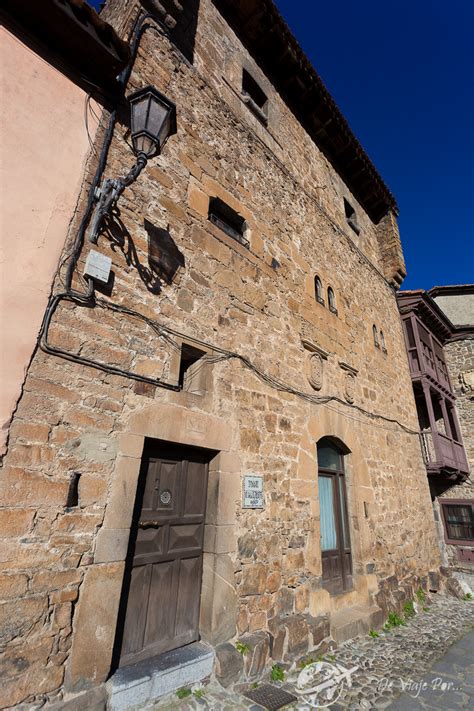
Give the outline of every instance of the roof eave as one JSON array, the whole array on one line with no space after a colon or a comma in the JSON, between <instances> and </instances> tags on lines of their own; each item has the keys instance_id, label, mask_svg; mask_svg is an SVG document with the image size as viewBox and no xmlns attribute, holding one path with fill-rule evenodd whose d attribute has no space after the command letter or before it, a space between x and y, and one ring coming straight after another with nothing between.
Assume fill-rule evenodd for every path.
<instances>
[{"instance_id":1,"label":"roof eave","mask_svg":"<svg viewBox=\"0 0 474 711\"><path fill-rule=\"evenodd\" d=\"M12 23L43 49L43 53L47 59L54 59L67 68L69 76L77 79L78 83L85 82L109 94L115 93L118 89L118 75L130 60L130 50L127 43L120 39L112 27L101 19L92 7L84 0L42 0L38 2L34 0L4 0L2 11Z\"/></svg>"}]
</instances>

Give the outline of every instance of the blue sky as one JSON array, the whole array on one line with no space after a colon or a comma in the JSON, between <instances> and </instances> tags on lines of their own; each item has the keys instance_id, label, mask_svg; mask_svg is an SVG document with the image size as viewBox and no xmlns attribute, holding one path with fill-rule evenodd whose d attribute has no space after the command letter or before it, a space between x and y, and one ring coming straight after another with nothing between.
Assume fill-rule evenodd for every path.
<instances>
[{"instance_id":1,"label":"blue sky","mask_svg":"<svg viewBox=\"0 0 474 711\"><path fill-rule=\"evenodd\" d=\"M277 6L349 122L353 130L398 201L400 212L399 223L408 273L402 288L429 288L436 285L474 282L474 55L473 51L474 5L471 0L367 0L357 3L347 0L337 3L328 3L306 0L276 0Z\"/></svg>"},{"instance_id":2,"label":"blue sky","mask_svg":"<svg viewBox=\"0 0 474 711\"><path fill-rule=\"evenodd\" d=\"M472 37L474 26L474 2L467 0L364 0L358 3L348 0L332 3L315 0L275 0L278 8L348 120L353 130L398 201L400 212L399 222L408 274L402 288L429 288L436 285L474 282L474 43Z\"/></svg>"}]
</instances>

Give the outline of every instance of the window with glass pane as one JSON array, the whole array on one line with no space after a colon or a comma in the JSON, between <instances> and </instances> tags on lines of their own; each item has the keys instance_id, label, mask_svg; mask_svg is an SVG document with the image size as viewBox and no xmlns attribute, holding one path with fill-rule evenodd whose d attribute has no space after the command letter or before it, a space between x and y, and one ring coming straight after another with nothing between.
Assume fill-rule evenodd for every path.
<instances>
[{"instance_id":1,"label":"window with glass pane","mask_svg":"<svg viewBox=\"0 0 474 711\"><path fill-rule=\"evenodd\" d=\"M328 443L323 445L318 445L318 449L317 451L319 468L338 470L341 470L342 466L341 460L341 456L338 449Z\"/></svg>"},{"instance_id":2,"label":"window with glass pane","mask_svg":"<svg viewBox=\"0 0 474 711\"><path fill-rule=\"evenodd\" d=\"M466 503L468 504L443 504L443 510L446 527L447 535L449 539L460 540L474 540L474 504Z\"/></svg>"},{"instance_id":3,"label":"window with glass pane","mask_svg":"<svg viewBox=\"0 0 474 711\"><path fill-rule=\"evenodd\" d=\"M349 536L347 528L347 515L345 495L344 479L342 477L338 477L338 484L341 513L342 530L343 540L343 544L346 548L350 546L349 540Z\"/></svg>"},{"instance_id":4,"label":"window with glass pane","mask_svg":"<svg viewBox=\"0 0 474 711\"><path fill-rule=\"evenodd\" d=\"M320 521L321 539L321 551L333 550L337 548L337 538L335 516L334 505L333 478L323 476L319 476Z\"/></svg>"},{"instance_id":5,"label":"window with glass pane","mask_svg":"<svg viewBox=\"0 0 474 711\"><path fill-rule=\"evenodd\" d=\"M317 445L318 467L318 484L320 511L320 536L322 563L322 574L323 586L334 595L352 589L352 566L344 471L344 459L343 452L328 438L324 438Z\"/></svg>"}]
</instances>

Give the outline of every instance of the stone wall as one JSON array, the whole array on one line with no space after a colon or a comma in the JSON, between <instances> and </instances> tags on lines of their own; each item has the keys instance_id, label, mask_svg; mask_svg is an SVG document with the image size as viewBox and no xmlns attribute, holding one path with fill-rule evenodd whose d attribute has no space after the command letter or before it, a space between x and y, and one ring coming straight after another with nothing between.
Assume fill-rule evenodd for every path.
<instances>
[{"instance_id":1,"label":"stone wall","mask_svg":"<svg viewBox=\"0 0 474 711\"><path fill-rule=\"evenodd\" d=\"M444 350L453 390L456 397L456 409L464 446L471 473L469 479L462 484L454 486L443 494L442 499L467 499L474 503L474 484L472 478L472 473L474 469L474 338L467 338L462 340L455 340L444 345ZM438 526L441 549L445 564L462 574L474 589L474 545L470 547L463 546L464 551L460 554L460 546L446 543L445 538L445 529L439 503L436 504L435 513L438 520ZM456 297L458 307L461 299Z\"/></svg>"},{"instance_id":2,"label":"stone wall","mask_svg":"<svg viewBox=\"0 0 474 711\"><path fill-rule=\"evenodd\" d=\"M1 481L2 589L6 601L0 611L3 648L1 706L57 699L102 683L109 675L126 552L143 445L147 437L204 447L218 453L211 464L201 611L201 637L215 645L250 634L264 640L259 664L303 653L326 634L331 615L344 606L377 604L385 610L399 607L439 564L429 490L420 450L414 401L394 291L383 276L378 231L208 0L201 0L192 66L157 28L144 32L128 90L151 83L177 103L178 132L121 198L118 212L99 238L98 249L112 258L113 286L106 294L98 293L94 309L62 299L52 319L49 344L97 363L95 368L36 351L11 428ZM316 442L323 436L336 437L351 452L345 457L355 589L335 599L321 587ZM203 363L198 386L179 392L101 371L106 364L177 385L181 343L193 343L214 357ZM240 62L250 68L268 93L275 123L265 129L235 93ZM246 219L249 249L239 244L206 219L211 197L219 197ZM126 124L117 123L105 173L109 177L124 174L133 163ZM241 507L241 476L247 472L264 476L265 509L248 511ZM314 274L335 291L337 315L314 300ZM361 231L357 237L344 217L343 197L356 207ZM79 472L78 505L66 507L72 473ZM159 270L148 261L149 240L160 236ZM385 332L387 353L373 347L372 324ZM87 242L80 257L79 274L90 246ZM129 2L130 19L137 5Z\"/></svg>"},{"instance_id":3,"label":"stone wall","mask_svg":"<svg viewBox=\"0 0 474 711\"><path fill-rule=\"evenodd\" d=\"M465 450L471 472L474 467L474 337L459 340L455 340L445 345L444 350L453 390L456 397L456 408Z\"/></svg>"}]
</instances>

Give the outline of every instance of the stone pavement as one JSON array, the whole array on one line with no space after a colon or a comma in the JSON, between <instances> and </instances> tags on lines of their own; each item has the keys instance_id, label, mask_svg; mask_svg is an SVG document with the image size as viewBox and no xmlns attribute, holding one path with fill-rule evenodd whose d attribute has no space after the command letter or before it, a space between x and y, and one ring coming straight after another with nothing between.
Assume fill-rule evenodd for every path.
<instances>
[{"instance_id":1,"label":"stone pavement","mask_svg":"<svg viewBox=\"0 0 474 711\"><path fill-rule=\"evenodd\" d=\"M429 673L425 674L419 684L402 693L400 697L388 707L390 711L412 711L426 709L474 709L474 630L466 634L461 640L455 643L441 659L432 668Z\"/></svg>"},{"instance_id":2,"label":"stone pavement","mask_svg":"<svg viewBox=\"0 0 474 711\"><path fill-rule=\"evenodd\" d=\"M364 636L345 643L325 655L326 667L330 669L337 665L349 669L357 668L350 676L350 686L338 684L329 707L330 711L369 709L389 709L393 711L409 711L417 709L474 709L474 602L436 594L428 608L401 625L376 637ZM184 699L179 700L175 694L150 707L155 711L261 711L262 707L241 696L242 689L224 689L214 679ZM284 708L302 711L311 711L311 707L295 686L300 671L297 667L288 673L282 687L298 696L298 701ZM270 682L268 674L257 683L261 684Z\"/></svg>"}]
</instances>

